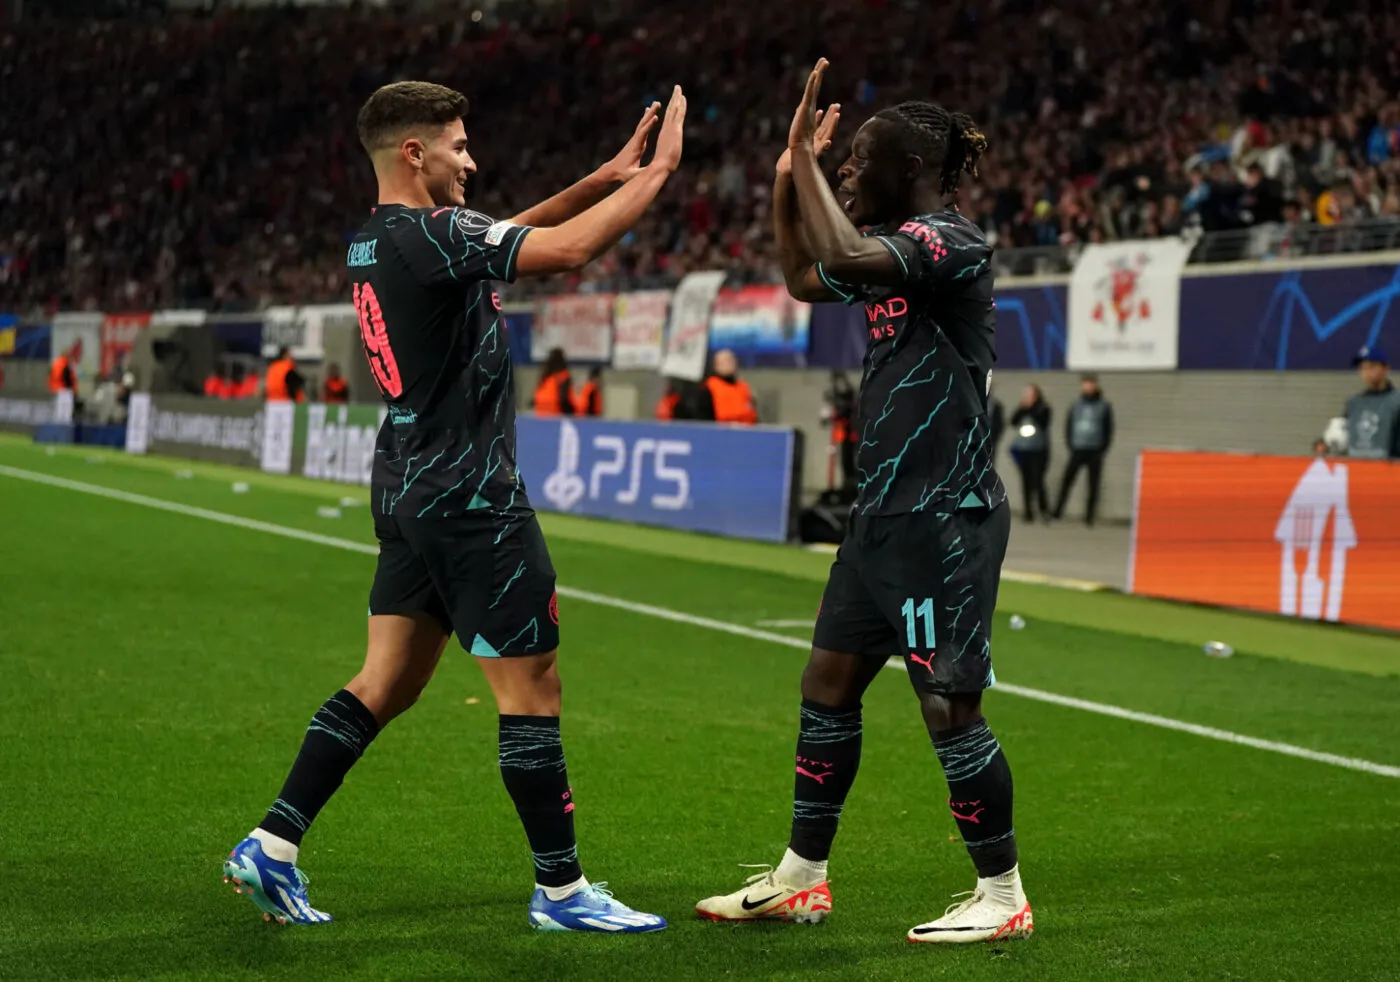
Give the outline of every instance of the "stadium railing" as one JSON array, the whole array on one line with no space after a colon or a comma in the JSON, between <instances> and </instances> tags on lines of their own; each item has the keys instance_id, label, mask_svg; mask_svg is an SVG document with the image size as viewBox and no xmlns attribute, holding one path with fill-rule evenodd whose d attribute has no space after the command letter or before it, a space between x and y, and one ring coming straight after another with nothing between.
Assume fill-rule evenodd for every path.
<instances>
[{"instance_id":1,"label":"stadium railing","mask_svg":"<svg viewBox=\"0 0 1400 982\"><path fill-rule=\"evenodd\" d=\"M1195 243L1188 264L1209 264L1248 261L1268 261L1320 256L1352 254L1400 249L1400 218L1379 218L1337 225L1271 223L1240 229L1204 232L1196 228L1183 232L1183 238ZM1083 245L997 249L994 259L999 277L1022 277L1066 275L1072 272Z\"/></svg>"}]
</instances>

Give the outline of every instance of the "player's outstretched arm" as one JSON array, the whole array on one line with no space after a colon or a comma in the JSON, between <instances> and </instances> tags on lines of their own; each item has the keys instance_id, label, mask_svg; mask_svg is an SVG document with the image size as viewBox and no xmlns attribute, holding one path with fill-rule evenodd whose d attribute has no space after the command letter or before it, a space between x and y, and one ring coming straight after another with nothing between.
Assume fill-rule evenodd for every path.
<instances>
[{"instance_id":1,"label":"player's outstretched arm","mask_svg":"<svg viewBox=\"0 0 1400 982\"><path fill-rule=\"evenodd\" d=\"M539 228L554 227L577 216L606 198L617 185L627 183L642 172L641 160L645 152L649 135L658 122L660 114L660 102L653 102L644 112L630 139L614 158L569 188L509 219L512 224Z\"/></svg>"},{"instance_id":2,"label":"player's outstretched arm","mask_svg":"<svg viewBox=\"0 0 1400 982\"><path fill-rule=\"evenodd\" d=\"M843 283L863 285L899 285L906 280L905 270L889 249L876 238L862 236L846 215L830 188L820 168L815 140L818 127L816 108L822 77L829 62L823 57L810 75L802 100L794 117L788 141L801 220L817 267L804 277L807 287L830 287L819 274L837 278Z\"/></svg>"},{"instance_id":3,"label":"player's outstretched arm","mask_svg":"<svg viewBox=\"0 0 1400 982\"><path fill-rule=\"evenodd\" d=\"M809 302L833 301L842 297L821 283L819 273L815 267L816 261L802 226L792 175L792 152L786 149L777 162L773 195L773 217L775 238L780 262L788 292L796 299ZM821 156L829 149L840 114L840 104L833 104L826 110L817 112L818 128L814 141L817 155Z\"/></svg>"},{"instance_id":4,"label":"player's outstretched arm","mask_svg":"<svg viewBox=\"0 0 1400 982\"><path fill-rule=\"evenodd\" d=\"M680 86L675 86L662 122L652 162L612 195L575 217L556 227L535 229L522 242L516 267L517 276L538 276L578 269L600 256L634 226L678 166L681 158L686 107L686 100Z\"/></svg>"}]
</instances>

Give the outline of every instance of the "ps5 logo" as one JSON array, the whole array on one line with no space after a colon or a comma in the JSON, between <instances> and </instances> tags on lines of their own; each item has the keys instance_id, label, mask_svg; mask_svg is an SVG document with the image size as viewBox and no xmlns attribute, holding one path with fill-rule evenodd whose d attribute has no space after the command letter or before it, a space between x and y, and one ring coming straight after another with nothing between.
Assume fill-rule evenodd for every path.
<instances>
[{"instance_id":1,"label":"ps5 logo","mask_svg":"<svg viewBox=\"0 0 1400 982\"><path fill-rule=\"evenodd\" d=\"M642 497L643 481L649 478L658 486L649 498L650 507L666 511L679 511L686 507L690 499L690 479L687 470L670 462L675 458L691 456L692 446L686 440L639 438L631 442L617 434L599 434L592 438L591 448L598 456L590 468L587 481L580 475L581 443L577 425L564 419L560 424L558 459L555 470L544 480L543 493L549 502L565 512L572 509L585 497L596 502L608 493L619 504L636 505Z\"/></svg>"}]
</instances>

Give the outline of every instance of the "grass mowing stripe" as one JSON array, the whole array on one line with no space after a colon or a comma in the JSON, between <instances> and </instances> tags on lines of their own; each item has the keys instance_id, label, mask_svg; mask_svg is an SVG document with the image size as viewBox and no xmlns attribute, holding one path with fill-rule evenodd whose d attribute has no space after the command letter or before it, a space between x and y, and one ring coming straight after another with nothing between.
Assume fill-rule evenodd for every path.
<instances>
[{"instance_id":1,"label":"grass mowing stripe","mask_svg":"<svg viewBox=\"0 0 1400 982\"><path fill-rule=\"evenodd\" d=\"M1400 767L1317 751L1295 745L1263 739L1103 703L1088 701L1037 689L998 682L997 691L1055 705L1139 723L1333 766L1393 778L1400 778ZM87 483L0 465L0 475L166 511L289 538L375 556L379 550L374 545L325 535ZM560 585L558 592L566 598L806 651L810 649L809 641L722 621ZM891 658L888 667L906 670L902 661Z\"/></svg>"}]
</instances>

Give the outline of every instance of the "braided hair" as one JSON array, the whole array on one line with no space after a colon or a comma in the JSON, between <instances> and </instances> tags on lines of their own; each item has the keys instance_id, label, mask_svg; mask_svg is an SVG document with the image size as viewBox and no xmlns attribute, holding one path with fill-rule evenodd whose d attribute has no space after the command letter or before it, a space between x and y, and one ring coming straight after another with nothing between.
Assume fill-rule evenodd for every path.
<instances>
[{"instance_id":1,"label":"braided hair","mask_svg":"<svg viewBox=\"0 0 1400 982\"><path fill-rule=\"evenodd\" d=\"M961 175L965 173L975 179L978 175L978 162L989 143L970 117L962 113L951 113L939 105L917 101L908 101L878 112L876 117L895 124L905 142L905 151L919 155L927 164L940 163L940 193L951 194L957 190Z\"/></svg>"}]
</instances>

